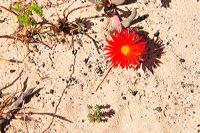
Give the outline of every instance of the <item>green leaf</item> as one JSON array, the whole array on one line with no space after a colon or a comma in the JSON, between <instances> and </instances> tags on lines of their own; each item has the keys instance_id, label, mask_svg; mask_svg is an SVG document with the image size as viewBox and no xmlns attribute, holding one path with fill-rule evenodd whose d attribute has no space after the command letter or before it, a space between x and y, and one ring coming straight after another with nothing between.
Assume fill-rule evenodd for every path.
<instances>
[{"instance_id":1,"label":"green leaf","mask_svg":"<svg viewBox=\"0 0 200 133\"><path fill-rule=\"evenodd\" d=\"M31 11L29 9L25 10L25 11L24 15L29 16L31 15Z\"/></svg>"},{"instance_id":2,"label":"green leaf","mask_svg":"<svg viewBox=\"0 0 200 133\"><path fill-rule=\"evenodd\" d=\"M19 15L18 18L20 24L23 25L29 25L30 21L30 20L29 16L25 15Z\"/></svg>"},{"instance_id":3,"label":"green leaf","mask_svg":"<svg viewBox=\"0 0 200 133\"><path fill-rule=\"evenodd\" d=\"M103 9L103 5L99 4L97 6L96 4L96 9L97 11L101 11Z\"/></svg>"},{"instance_id":4,"label":"green leaf","mask_svg":"<svg viewBox=\"0 0 200 133\"><path fill-rule=\"evenodd\" d=\"M37 24L37 21L34 19L31 20L31 25L33 26Z\"/></svg>"},{"instance_id":5,"label":"green leaf","mask_svg":"<svg viewBox=\"0 0 200 133\"><path fill-rule=\"evenodd\" d=\"M12 7L12 11L13 10L17 12L20 12L22 9L21 5L19 3L15 3Z\"/></svg>"},{"instance_id":6,"label":"green leaf","mask_svg":"<svg viewBox=\"0 0 200 133\"><path fill-rule=\"evenodd\" d=\"M158 37L160 33L161 32L157 31L154 33L154 37Z\"/></svg>"},{"instance_id":7,"label":"green leaf","mask_svg":"<svg viewBox=\"0 0 200 133\"><path fill-rule=\"evenodd\" d=\"M0 57L0 62L5 61L7 60L5 59Z\"/></svg>"},{"instance_id":8,"label":"green leaf","mask_svg":"<svg viewBox=\"0 0 200 133\"><path fill-rule=\"evenodd\" d=\"M42 6L41 8L38 4L34 3L32 4L31 5L29 8L32 12L36 13L37 15L41 17L42 15L43 17L43 13Z\"/></svg>"}]
</instances>

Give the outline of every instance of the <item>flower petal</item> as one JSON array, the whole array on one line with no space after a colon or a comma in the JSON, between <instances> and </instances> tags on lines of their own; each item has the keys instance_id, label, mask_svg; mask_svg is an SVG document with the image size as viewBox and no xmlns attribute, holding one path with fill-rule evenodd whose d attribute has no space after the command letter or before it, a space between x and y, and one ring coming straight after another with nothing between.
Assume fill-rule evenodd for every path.
<instances>
[{"instance_id":1,"label":"flower petal","mask_svg":"<svg viewBox=\"0 0 200 133\"><path fill-rule=\"evenodd\" d=\"M133 66L133 68L140 67L140 61L144 60L145 59L141 57L141 55L146 54L147 48L146 49L147 42L141 42L142 36L137 36L137 31L135 30L134 29L131 33L129 27L128 29L122 29L121 31L117 30L116 29L115 33L110 35L112 39L110 40L107 39L108 45L103 49L107 51L106 55L106 59L108 59L111 64L115 67L120 66L121 68L125 68L127 69L131 66ZM121 52L121 48L124 46L126 46L130 47L130 50L128 54L123 54L125 53Z\"/></svg>"}]
</instances>

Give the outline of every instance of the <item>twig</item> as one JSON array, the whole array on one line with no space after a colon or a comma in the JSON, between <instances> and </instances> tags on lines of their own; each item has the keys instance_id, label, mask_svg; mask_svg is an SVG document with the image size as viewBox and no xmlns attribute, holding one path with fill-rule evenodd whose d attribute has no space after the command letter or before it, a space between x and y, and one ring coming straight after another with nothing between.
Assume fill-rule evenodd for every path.
<instances>
[{"instance_id":1,"label":"twig","mask_svg":"<svg viewBox=\"0 0 200 133\"><path fill-rule=\"evenodd\" d=\"M66 12L69 8L71 6L76 2L74 0L63 12L63 16L66 17L65 14ZM58 14L58 16L59 16L59 15Z\"/></svg>"},{"instance_id":2,"label":"twig","mask_svg":"<svg viewBox=\"0 0 200 133\"><path fill-rule=\"evenodd\" d=\"M128 103L129 115L132 121L133 121L133 119L131 113L129 106L129 101Z\"/></svg>"},{"instance_id":3,"label":"twig","mask_svg":"<svg viewBox=\"0 0 200 133\"><path fill-rule=\"evenodd\" d=\"M99 48L95 40L95 39L92 38L89 34L85 33L84 33L86 36L92 40L99 55L100 53Z\"/></svg>"},{"instance_id":4,"label":"twig","mask_svg":"<svg viewBox=\"0 0 200 133\"><path fill-rule=\"evenodd\" d=\"M57 118L68 122L73 123L71 120L69 120L66 118L62 116L54 114L55 113L44 113L40 112L42 113L38 112L26 112L26 114L31 115L46 115L53 116ZM19 113L17 114L21 114L23 113Z\"/></svg>"},{"instance_id":5,"label":"twig","mask_svg":"<svg viewBox=\"0 0 200 133\"><path fill-rule=\"evenodd\" d=\"M8 35L1 35L0 38L1 38L14 39L14 40L18 38Z\"/></svg>"},{"instance_id":6,"label":"twig","mask_svg":"<svg viewBox=\"0 0 200 133\"><path fill-rule=\"evenodd\" d=\"M50 2L50 5L46 4L48 5L44 5L41 7L46 8L51 7L51 8L60 6L64 4L69 2L69 0L64 0L62 3L52 4L49 0L47 1Z\"/></svg>"},{"instance_id":7,"label":"twig","mask_svg":"<svg viewBox=\"0 0 200 133\"><path fill-rule=\"evenodd\" d=\"M0 90L1 91L6 89L13 85L18 79L22 76L23 70L22 70L17 78L9 84L2 88Z\"/></svg>"},{"instance_id":8,"label":"twig","mask_svg":"<svg viewBox=\"0 0 200 133\"><path fill-rule=\"evenodd\" d=\"M47 132L53 123L57 112L59 106L66 91L69 87L73 85L73 83L72 85L70 81L69 83L67 83L66 87L63 89L65 90L63 90L57 105L56 106L55 111L54 111L52 119L49 125L43 132L43 133ZM69 81L71 79L75 71L75 64L76 60L76 56L74 53L74 61L73 65L74 63L72 73L70 74Z\"/></svg>"},{"instance_id":9,"label":"twig","mask_svg":"<svg viewBox=\"0 0 200 133\"><path fill-rule=\"evenodd\" d=\"M12 10L5 7L4 6L0 6L0 8L2 8L7 11L14 14L14 15L18 16L18 14L13 11Z\"/></svg>"},{"instance_id":10,"label":"twig","mask_svg":"<svg viewBox=\"0 0 200 133\"><path fill-rule=\"evenodd\" d=\"M106 78L111 71L113 67L112 65L108 70L106 74L102 80L97 87L95 91L97 91Z\"/></svg>"},{"instance_id":11,"label":"twig","mask_svg":"<svg viewBox=\"0 0 200 133\"><path fill-rule=\"evenodd\" d=\"M59 31L59 28L55 25L53 23L47 22L38 22L37 25L39 25L39 29L42 25L50 25L54 27L55 28L57 28L55 29Z\"/></svg>"},{"instance_id":12,"label":"twig","mask_svg":"<svg viewBox=\"0 0 200 133\"><path fill-rule=\"evenodd\" d=\"M71 86L73 85L69 84L68 84L63 91L57 105L56 106L55 111L54 111L52 119L49 125L43 132L44 133L50 128L54 121L55 117L56 114L59 106L61 102L62 98L65 93L66 89L70 87Z\"/></svg>"},{"instance_id":13,"label":"twig","mask_svg":"<svg viewBox=\"0 0 200 133\"><path fill-rule=\"evenodd\" d=\"M26 128L26 132L29 133L29 131L28 126L26 122L26 118L25 107L23 110L24 117L24 121ZM26 101L23 101L23 105L21 106L24 106L25 102Z\"/></svg>"},{"instance_id":14,"label":"twig","mask_svg":"<svg viewBox=\"0 0 200 133\"><path fill-rule=\"evenodd\" d=\"M66 15L66 20L70 14L75 11L80 9L90 7L94 5L92 4L88 5L86 5L78 7L73 9Z\"/></svg>"}]
</instances>

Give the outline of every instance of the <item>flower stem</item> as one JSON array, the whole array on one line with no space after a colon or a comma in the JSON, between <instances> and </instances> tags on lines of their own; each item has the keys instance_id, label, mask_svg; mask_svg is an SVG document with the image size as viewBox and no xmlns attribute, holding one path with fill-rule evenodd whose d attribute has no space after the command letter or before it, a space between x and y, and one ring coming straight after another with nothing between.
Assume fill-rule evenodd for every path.
<instances>
[{"instance_id":1,"label":"flower stem","mask_svg":"<svg viewBox=\"0 0 200 133\"><path fill-rule=\"evenodd\" d=\"M113 67L112 65L108 70L106 74L102 80L97 87L95 91L97 91L101 85L107 77L108 75L111 71Z\"/></svg>"}]
</instances>

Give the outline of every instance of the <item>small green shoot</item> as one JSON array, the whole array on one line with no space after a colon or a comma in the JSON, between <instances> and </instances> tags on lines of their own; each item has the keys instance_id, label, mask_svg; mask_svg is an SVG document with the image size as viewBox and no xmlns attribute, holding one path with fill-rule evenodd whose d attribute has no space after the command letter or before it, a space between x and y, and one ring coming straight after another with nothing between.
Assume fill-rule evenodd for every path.
<instances>
[{"instance_id":1,"label":"small green shoot","mask_svg":"<svg viewBox=\"0 0 200 133\"><path fill-rule=\"evenodd\" d=\"M43 10L41 6L40 6L35 2L30 3L26 4L25 1L18 0L20 1L15 3L9 8L7 8L3 6L0 6L0 8L1 8L13 14L18 18L18 22L19 24L18 28L13 34L9 35L1 35L0 38L5 38L17 40L24 43L26 46L29 52L37 51L37 48L32 48L32 50L30 49L29 44L32 43L41 43L49 48L50 48L49 46L42 41L41 31L42 29L43 22L37 20L35 17L43 17Z\"/></svg>"},{"instance_id":2,"label":"small green shoot","mask_svg":"<svg viewBox=\"0 0 200 133\"><path fill-rule=\"evenodd\" d=\"M31 11L32 11L32 14L34 12L35 13L39 16L42 17L43 15L43 11L41 7L37 4L36 3L32 3L29 7L28 9Z\"/></svg>"},{"instance_id":3,"label":"small green shoot","mask_svg":"<svg viewBox=\"0 0 200 133\"><path fill-rule=\"evenodd\" d=\"M90 112L87 117L88 117L89 121L92 122L96 122L100 123L101 121L102 113L99 105L97 105L94 107L90 105L88 105L88 108Z\"/></svg>"},{"instance_id":4,"label":"small green shoot","mask_svg":"<svg viewBox=\"0 0 200 133\"><path fill-rule=\"evenodd\" d=\"M28 15L19 15L18 18L19 23L22 25L28 25L30 23L30 19Z\"/></svg>"},{"instance_id":5,"label":"small green shoot","mask_svg":"<svg viewBox=\"0 0 200 133\"><path fill-rule=\"evenodd\" d=\"M18 16L18 20L20 25L27 26L33 26L37 23L35 19L34 19L32 15L34 12L37 16L41 17L43 16L43 12L42 7L41 7L36 3L32 3L31 5L25 6L20 5L20 3L15 3L12 7L11 9L16 12L17 12Z\"/></svg>"},{"instance_id":6,"label":"small green shoot","mask_svg":"<svg viewBox=\"0 0 200 133\"><path fill-rule=\"evenodd\" d=\"M97 11L101 11L105 5L107 1L108 0L95 0L97 1L96 8Z\"/></svg>"},{"instance_id":7,"label":"small green shoot","mask_svg":"<svg viewBox=\"0 0 200 133\"><path fill-rule=\"evenodd\" d=\"M15 3L12 7L12 11L13 10L17 12L20 12L22 9L21 5L19 3Z\"/></svg>"}]
</instances>

